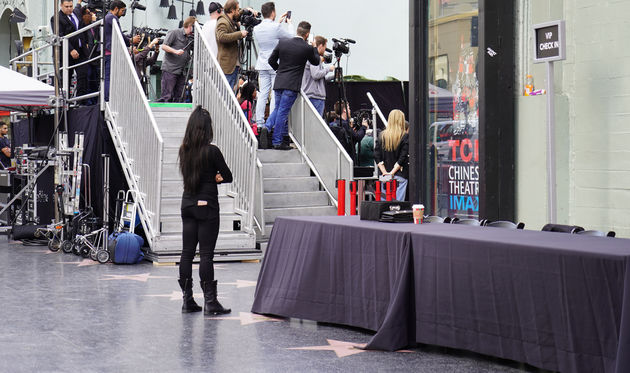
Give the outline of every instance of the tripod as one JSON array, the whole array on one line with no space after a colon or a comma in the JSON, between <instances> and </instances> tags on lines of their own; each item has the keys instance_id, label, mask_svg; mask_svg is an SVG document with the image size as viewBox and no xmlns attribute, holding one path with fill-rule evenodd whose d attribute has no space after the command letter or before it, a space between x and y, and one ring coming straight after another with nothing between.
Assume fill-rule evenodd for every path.
<instances>
[{"instance_id":1,"label":"tripod","mask_svg":"<svg viewBox=\"0 0 630 373\"><path fill-rule=\"evenodd\" d=\"M190 55L190 59L188 65L186 69L185 78L185 83L181 93L179 102L184 102L186 95L187 88L189 87L189 81L192 77L194 56L194 48L188 49L194 44L194 40L189 42L187 46L183 48L186 54L187 51ZM191 97L192 95L192 85L191 88Z\"/></svg>"},{"instance_id":2,"label":"tripod","mask_svg":"<svg viewBox=\"0 0 630 373\"><path fill-rule=\"evenodd\" d=\"M248 33L244 43L242 56L241 57L241 65L245 65L245 69L241 72L241 76L250 82L258 82L258 72L251 68L252 56L252 50L254 46L253 41L253 27L248 27L247 29Z\"/></svg>"}]
</instances>

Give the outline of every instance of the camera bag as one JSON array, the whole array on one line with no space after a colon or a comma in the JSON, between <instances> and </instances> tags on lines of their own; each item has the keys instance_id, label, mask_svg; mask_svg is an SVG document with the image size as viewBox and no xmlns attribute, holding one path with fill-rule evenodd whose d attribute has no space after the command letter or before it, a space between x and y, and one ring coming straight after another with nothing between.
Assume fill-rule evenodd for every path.
<instances>
[{"instance_id":1,"label":"camera bag","mask_svg":"<svg viewBox=\"0 0 630 373\"><path fill-rule=\"evenodd\" d=\"M413 223L413 210L401 210L399 211L384 211L381 215L379 222L396 223Z\"/></svg>"},{"instance_id":2,"label":"camera bag","mask_svg":"<svg viewBox=\"0 0 630 373\"><path fill-rule=\"evenodd\" d=\"M379 221L383 212L388 211L396 211L411 210L412 206L410 202L400 201L362 201L361 204L360 220L368 220Z\"/></svg>"}]
</instances>

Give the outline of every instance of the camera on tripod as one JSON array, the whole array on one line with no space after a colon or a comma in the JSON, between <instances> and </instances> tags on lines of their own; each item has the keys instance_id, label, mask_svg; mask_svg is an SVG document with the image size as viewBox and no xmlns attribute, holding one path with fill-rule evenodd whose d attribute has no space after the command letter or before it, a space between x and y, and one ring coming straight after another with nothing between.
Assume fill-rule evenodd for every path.
<instances>
[{"instance_id":1,"label":"camera on tripod","mask_svg":"<svg viewBox=\"0 0 630 373\"><path fill-rule=\"evenodd\" d=\"M130 7L133 10L137 10L135 9L142 11L146 11L146 6L143 5L139 3L139 0L133 0Z\"/></svg>"},{"instance_id":2,"label":"camera on tripod","mask_svg":"<svg viewBox=\"0 0 630 373\"><path fill-rule=\"evenodd\" d=\"M328 48L326 48L326 51L323 56L324 62L327 64L331 64L333 59L332 50L331 50Z\"/></svg>"},{"instance_id":3,"label":"camera on tripod","mask_svg":"<svg viewBox=\"0 0 630 373\"><path fill-rule=\"evenodd\" d=\"M335 54L336 57L339 58L344 54L348 54L350 50L349 44L353 44L357 43L354 40L345 38L341 38L339 39L333 38L332 41L334 42L333 46L333 50Z\"/></svg>"},{"instance_id":4,"label":"camera on tripod","mask_svg":"<svg viewBox=\"0 0 630 373\"><path fill-rule=\"evenodd\" d=\"M249 10L245 8L242 12L238 20L245 28L248 33L248 39L252 37L253 32L253 28L262 22L262 16L260 13L256 14Z\"/></svg>"},{"instance_id":5,"label":"camera on tripod","mask_svg":"<svg viewBox=\"0 0 630 373\"><path fill-rule=\"evenodd\" d=\"M157 46L161 45L163 42L163 37L166 36L166 29L154 29L147 27L142 28L136 28L136 34L141 35L141 39L138 45L138 49L141 50L145 48L152 40L158 39Z\"/></svg>"},{"instance_id":6,"label":"camera on tripod","mask_svg":"<svg viewBox=\"0 0 630 373\"><path fill-rule=\"evenodd\" d=\"M106 14L109 10L111 0L89 0L87 6L89 10L96 14L98 20L103 19Z\"/></svg>"},{"instance_id":7,"label":"camera on tripod","mask_svg":"<svg viewBox=\"0 0 630 373\"><path fill-rule=\"evenodd\" d=\"M354 120L354 129L356 130L360 128L362 126L363 120L367 120L368 124L368 127L372 127L372 114L370 109L362 109L355 111L353 116L352 116Z\"/></svg>"}]
</instances>

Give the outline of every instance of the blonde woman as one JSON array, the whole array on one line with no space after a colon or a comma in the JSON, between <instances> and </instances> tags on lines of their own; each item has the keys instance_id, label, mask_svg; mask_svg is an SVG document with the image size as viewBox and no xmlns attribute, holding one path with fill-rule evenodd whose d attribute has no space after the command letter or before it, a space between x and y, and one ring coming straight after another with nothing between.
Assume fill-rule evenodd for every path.
<instances>
[{"instance_id":1,"label":"blonde woman","mask_svg":"<svg viewBox=\"0 0 630 373\"><path fill-rule=\"evenodd\" d=\"M381 133L377 142L374 157L381 174L387 177L388 175L397 181L396 200L401 201L405 199L408 180L408 167L409 149L408 134L406 128L405 114L399 110L393 110L389 113L387 128ZM385 185L383 184L383 193L385 193Z\"/></svg>"}]
</instances>

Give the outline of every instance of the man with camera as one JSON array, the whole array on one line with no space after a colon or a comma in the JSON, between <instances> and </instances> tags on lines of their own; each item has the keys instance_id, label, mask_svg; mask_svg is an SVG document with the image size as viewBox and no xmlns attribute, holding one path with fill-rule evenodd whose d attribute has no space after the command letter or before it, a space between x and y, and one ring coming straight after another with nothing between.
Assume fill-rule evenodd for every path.
<instances>
[{"instance_id":1,"label":"man with camera","mask_svg":"<svg viewBox=\"0 0 630 373\"><path fill-rule=\"evenodd\" d=\"M208 44L213 55L217 57L218 53L218 49L216 37L216 29L217 21L221 14L223 10L223 6L217 2L211 2L208 9L209 10L210 20L203 25L202 31L202 35L205 39Z\"/></svg>"},{"instance_id":2,"label":"man with camera","mask_svg":"<svg viewBox=\"0 0 630 373\"><path fill-rule=\"evenodd\" d=\"M239 58L239 40L244 39L249 33L245 30L240 30L240 25L238 21L240 17L241 12L238 0L229 0L224 4L223 13L218 17L216 28L216 38L218 49L217 58L222 70L226 77L231 88L234 89L238 79L240 67Z\"/></svg>"},{"instance_id":3,"label":"man with camera","mask_svg":"<svg viewBox=\"0 0 630 373\"><path fill-rule=\"evenodd\" d=\"M280 150L290 150L288 138L288 116L292 106L300 92L303 74L307 61L314 65L320 65L320 56L317 49L307 43L311 28L310 23L304 21L299 23L296 37L289 39L280 40L268 60L270 66L278 72L274 84L275 102L276 106L261 131L261 147L266 148L267 132L273 128L273 148Z\"/></svg>"},{"instance_id":4,"label":"man with camera","mask_svg":"<svg viewBox=\"0 0 630 373\"><path fill-rule=\"evenodd\" d=\"M335 67L334 65L327 66L324 64L325 60L324 55L326 51L327 39L321 36L316 36L314 39L316 47L321 58L321 61L319 65L315 66L308 62L306 64L304 75L302 81L302 89L320 115L323 116L325 105L326 93L325 78L328 73L334 71Z\"/></svg>"},{"instance_id":5,"label":"man with camera","mask_svg":"<svg viewBox=\"0 0 630 373\"><path fill-rule=\"evenodd\" d=\"M335 102L334 108L335 112L338 116L332 123L329 123L331 130L338 139L348 154L355 164L358 164L356 148L356 144L361 142L369 125L368 119L364 117L355 119L351 117L350 104L342 100ZM360 119L361 124L357 124Z\"/></svg>"},{"instance_id":6,"label":"man with camera","mask_svg":"<svg viewBox=\"0 0 630 373\"><path fill-rule=\"evenodd\" d=\"M119 18L125 16L126 12L126 4L120 0L115 0L110 3L110 12L104 17L104 40L105 54L104 81L105 101L109 101L110 82L111 62L111 50L112 40L113 22L116 22L120 28ZM135 35L132 40L123 34L124 41L128 47L132 44L137 44L140 40L140 35Z\"/></svg>"},{"instance_id":7,"label":"man with camera","mask_svg":"<svg viewBox=\"0 0 630 373\"><path fill-rule=\"evenodd\" d=\"M156 48L160 42L160 38L155 38L142 48L134 48L134 62L137 74L139 78L145 94L149 94L147 88L149 76L147 76L147 67L153 66L157 61L159 54L159 48ZM143 37L148 37L147 35L143 35Z\"/></svg>"},{"instance_id":8,"label":"man with camera","mask_svg":"<svg viewBox=\"0 0 630 373\"><path fill-rule=\"evenodd\" d=\"M193 28L197 18L190 16L184 22L182 28L169 31L162 46L162 50L166 52L162 63L161 96L158 102L177 102L181 101L185 87L186 82L185 69L191 57L190 53L193 43Z\"/></svg>"},{"instance_id":9,"label":"man with camera","mask_svg":"<svg viewBox=\"0 0 630 373\"><path fill-rule=\"evenodd\" d=\"M258 73L259 77L259 93L256 108L256 122L259 128L264 125L264 120L265 110L276 74L267 61L280 40L294 37L294 33L293 26L287 12L280 17L279 23L275 23L276 15L275 5L272 1L262 4L261 10L264 20L254 28L254 36L258 45L259 53L255 69Z\"/></svg>"}]
</instances>

